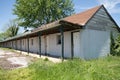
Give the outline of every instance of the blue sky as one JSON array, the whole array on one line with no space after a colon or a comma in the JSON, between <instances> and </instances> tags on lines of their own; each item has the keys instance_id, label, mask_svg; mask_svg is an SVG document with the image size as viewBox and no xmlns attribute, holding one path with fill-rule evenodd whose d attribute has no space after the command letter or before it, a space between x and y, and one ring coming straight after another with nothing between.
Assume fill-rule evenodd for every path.
<instances>
[{"instance_id":1,"label":"blue sky","mask_svg":"<svg viewBox=\"0 0 120 80\"><path fill-rule=\"evenodd\" d=\"M73 0L75 11L77 13L78 13L85 10L96 6L101 4L105 4L104 5L107 9L108 11L116 22L117 22L117 23L120 27L120 0ZM12 9L15 7L13 6L15 2L15 0L0 0L0 11L1 9L0 14L0 32L4 31L7 27L6 26L9 21L10 20L14 19L18 16L14 15L13 14Z\"/></svg>"}]
</instances>

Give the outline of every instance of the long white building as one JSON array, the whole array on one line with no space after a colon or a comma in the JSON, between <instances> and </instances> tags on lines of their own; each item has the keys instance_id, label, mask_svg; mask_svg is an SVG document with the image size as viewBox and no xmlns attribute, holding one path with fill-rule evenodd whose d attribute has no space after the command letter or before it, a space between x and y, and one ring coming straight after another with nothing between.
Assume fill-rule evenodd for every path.
<instances>
[{"instance_id":1,"label":"long white building","mask_svg":"<svg viewBox=\"0 0 120 80\"><path fill-rule=\"evenodd\" d=\"M1 42L0 41L0 46L5 47L7 47L23 51L32 52L41 55L45 55L58 57L65 58L77 58L86 59L97 58L99 57L108 55L110 52L110 35L111 31L115 36L116 34L116 33L120 31L118 26L108 12L103 5L101 5L80 13L78 14L72 15L68 17L62 19L58 21L41 26L33 30L29 33L25 33L22 35L16 36Z\"/></svg>"}]
</instances>

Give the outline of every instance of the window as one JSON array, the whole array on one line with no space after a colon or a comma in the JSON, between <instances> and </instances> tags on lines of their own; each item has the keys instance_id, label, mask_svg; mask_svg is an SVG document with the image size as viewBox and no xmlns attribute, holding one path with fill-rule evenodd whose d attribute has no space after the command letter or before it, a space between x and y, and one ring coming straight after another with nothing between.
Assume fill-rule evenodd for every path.
<instances>
[{"instance_id":1,"label":"window","mask_svg":"<svg viewBox=\"0 0 120 80\"><path fill-rule=\"evenodd\" d=\"M31 39L31 45L33 45L33 39Z\"/></svg>"},{"instance_id":2,"label":"window","mask_svg":"<svg viewBox=\"0 0 120 80\"><path fill-rule=\"evenodd\" d=\"M61 43L61 35L57 35L57 44L60 45Z\"/></svg>"}]
</instances>

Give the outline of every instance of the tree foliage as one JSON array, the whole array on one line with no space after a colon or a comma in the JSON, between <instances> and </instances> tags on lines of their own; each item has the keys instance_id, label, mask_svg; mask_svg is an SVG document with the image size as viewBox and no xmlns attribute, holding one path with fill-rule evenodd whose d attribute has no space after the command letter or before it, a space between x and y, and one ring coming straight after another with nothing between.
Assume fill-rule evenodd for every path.
<instances>
[{"instance_id":1,"label":"tree foliage","mask_svg":"<svg viewBox=\"0 0 120 80\"><path fill-rule=\"evenodd\" d=\"M6 39L6 37L5 33L1 32L3 33L0 33L0 41L2 41Z\"/></svg>"},{"instance_id":2,"label":"tree foliage","mask_svg":"<svg viewBox=\"0 0 120 80\"><path fill-rule=\"evenodd\" d=\"M13 20L9 22L7 26L8 28L5 33L7 37L12 37L17 35L19 29L18 24L19 23L15 20Z\"/></svg>"},{"instance_id":3,"label":"tree foliage","mask_svg":"<svg viewBox=\"0 0 120 80\"><path fill-rule=\"evenodd\" d=\"M74 13L73 4L71 0L16 0L15 7L13 10L14 14L18 16L18 17L22 22L21 21L20 25L26 28L29 27L35 27L33 28L40 26L40 25L55 21L56 20L63 18L70 15Z\"/></svg>"},{"instance_id":4,"label":"tree foliage","mask_svg":"<svg viewBox=\"0 0 120 80\"><path fill-rule=\"evenodd\" d=\"M115 51L114 46L115 46L115 42L112 31L110 34L111 43L110 44L110 53L111 55L115 55Z\"/></svg>"},{"instance_id":5,"label":"tree foliage","mask_svg":"<svg viewBox=\"0 0 120 80\"><path fill-rule=\"evenodd\" d=\"M5 40L7 38L15 36L18 34L19 27L18 26L18 22L15 20L11 20L7 25L7 29L4 31L6 32L0 33L0 41Z\"/></svg>"},{"instance_id":6,"label":"tree foliage","mask_svg":"<svg viewBox=\"0 0 120 80\"><path fill-rule=\"evenodd\" d=\"M111 53L110 51L111 55L116 56L114 55L119 56L120 56L120 34L118 35L116 39L114 39L112 33L111 34L111 49L110 47Z\"/></svg>"},{"instance_id":7,"label":"tree foliage","mask_svg":"<svg viewBox=\"0 0 120 80\"><path fill-rule=\"evenodd\" d=\"M17 35L19 29L20 28L16 26L12 26L7 29L6 34L8 37L12 37Z\"/></svg>"}]
</instances>

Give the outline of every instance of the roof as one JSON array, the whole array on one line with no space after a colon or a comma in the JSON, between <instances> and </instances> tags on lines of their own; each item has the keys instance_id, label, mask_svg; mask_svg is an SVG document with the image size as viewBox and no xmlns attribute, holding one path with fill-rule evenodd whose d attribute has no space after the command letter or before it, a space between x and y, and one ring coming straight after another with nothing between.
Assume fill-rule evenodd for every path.
<instances>
[{"instance_id":1,"label":"roof","mask_svg":"<svg viewBox=\"0 0 120 80\"><path fill-rule=\"evenodd\" d=\"M68 22L74 24L81 25L79 26L84 26L88 21L89 20L90 20L95 13L103 6L101 5L99 6L97 6L93 8L87 10L78 14L75 14L62 19L48 24L43 25L31 31L35 32L33 31L37 32L35 31L40 31L52 28L57 26L61 24L58 22L63 21Z\"/></svg>"},{"instance_id":2,"label":"roof","mask_svg":"<svg viewBox=\"0 0 120 80\"><path fill-rule=\"evenodd\" d=\"M102 5L98 6L97 6L93 8L87 10L78 14L75 14L71 16L67 17L63 19L62 20L67 22L79 25L84 26L92 17L102 6Z\"/></svg>"},{"instance_id":3,"label":"roof","mask_svg":"<svg viewBox=\"0 0 120 80\"><path fill-rule=\"evenodd\" d=\"M97 12L97 10L98 12L101 7L105 8L104 7L103 5L102 5L98 6L97 6L93 8L87 10L78 14L75 14L62 19L48 24L43 25L33 30L29 33L23 34L10 38L6 40L2 41L3 42L11 40L20 38L26 36L38 33L38 32L47 30L53 28L54 28L61 25L60 21L61 22L67 22L68 24L72 24L77 25L81 27L82 26L84 26L88 23L86 22L90 22L89 21ZM106 9L105 9L107 13L110 17L112 21L117 25L115 26L118 26L113 19L109 14ZM120 32L120 29L118 29L119 30Z\"/></svg>"},{"instance_id":4,"label":"roof","mask_svg":"<svg viewBox=\"0 0 120 80\"><path fill-rule=\"evenodd\" d=\"M52 28L60 25L59 23L59 19L58 21L55 21L48 24L46 24L34 29L34 30L31 31L34 32L35 32L44 30Z\"/></svg>"}]
</instances>

